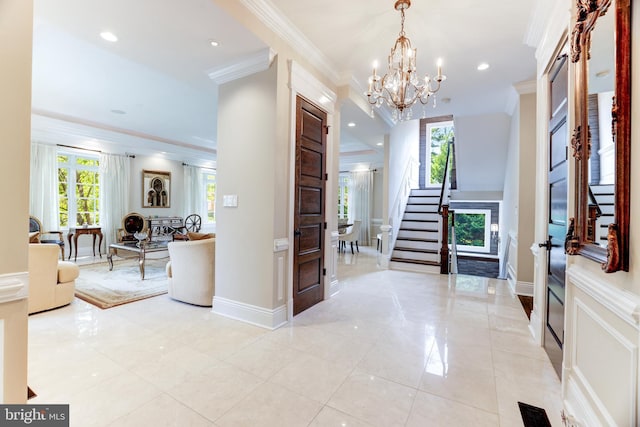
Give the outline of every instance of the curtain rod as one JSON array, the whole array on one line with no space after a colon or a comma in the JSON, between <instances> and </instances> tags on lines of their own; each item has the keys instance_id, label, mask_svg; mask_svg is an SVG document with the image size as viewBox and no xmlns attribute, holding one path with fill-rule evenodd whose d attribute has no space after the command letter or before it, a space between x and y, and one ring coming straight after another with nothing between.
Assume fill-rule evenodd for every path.
<instances>
[{"instance_id":1,"label":"curtain rod","mask_svg":"<svg viewBox=\"0 0 640 427\"><path fill-rule=\"evenodd\" d=\"M182 165L184 166L188 166L197 167L203 169L211 170L215 171L218 169L210 167L197 166L188 164L183 162Z\"/></svg>"},{"instance_id":2,"label":"curtain rod","mask_svg":"<svg viewBox=\"0 0 640 427\"><path fill-rule=\"evenodd\" d=\"M339 173L343 173L358 172L370 171L373 172L378 172L378 170L376 169L369 169L367 170L350 171L339 171Z\"/></svg>"},{"instance_id":3,"label":"curtain rod","mask_svg":"<svg viewBox=\"0 0 640 427\"><path fill-rule=\"evenodd\" d=\"M74 149L88 151L100 153L102 153L102 151L101 150L91 149L80 147L73 146L61 144L55 144L59 147L69 148Z\"/></svg>"},{"instance_id":4,"label":"curtain rod","mask_svg":"<svg viewBox=\"0 0 640 427\"><path fill-rule=\"evenodd\" d=\"M70 149L86 151L98 153L102 154L103 153L101 150L84 148L82 147L73 146L62 144L56 144L56 146L66 148L70 148ZM135 155L127 153L123 155L130 158L135 158Z\"/></svg>"}]
</instances>

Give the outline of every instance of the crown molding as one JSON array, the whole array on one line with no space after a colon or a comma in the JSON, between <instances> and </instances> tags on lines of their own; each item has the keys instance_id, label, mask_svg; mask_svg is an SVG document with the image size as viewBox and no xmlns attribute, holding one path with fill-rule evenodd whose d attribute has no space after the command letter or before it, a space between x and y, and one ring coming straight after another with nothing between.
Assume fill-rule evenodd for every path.
<instances>
[{"instance_id":1,"label":"crown molding","mask_svg":"<svg viewBox=\"0 0 640 427\"><path fill-rule=\"evenodd\" d=\"M235 61L229 65L224 66L209 70L206 75L218 85L220 85L259 72L267 70L270 66L276 54L277 53L268 47L256 53L248 56L239 61Z\"/></svg>"},{"instance_id":2,"label":"crown molding","mask_svg":"<svg viewBox=\"0 0 640 427\"><path fill-rule=\"evenodd\" d=\"M289 87L293 92L302 94L310 100L323 108L330 114L334 113L337 97L336 93L327 87L317 79L312 74L299 64L293 60L289 60L288 63L290 76L289 77Z\"/></svg>"},{"instance_id":3,"label":"crown molding","mask_svg":"<svg viewBox=\"0 0 640 427\"><path fill-rule=\"evenodd\" d=\"M517 93L521 95L536 93L537 89L537 81L535 80L527 80L529 81L524 81L516 83L513 86Z\"/></svg>"},{"instance_id":4,"label":"crown molding","mask_svg":"<svg viewBox=\"0 0 640 427\"><path fill-rule=\"evenodd\" d=\"M284 16L270 0L239 0L243 5L271 30L288 44L328 78L334 85L338 85L340 80L340 76L327 58L321 52L289 19Z\"/></svg>"},{"instance_id":5,"label":"crown molding","mask_svg":"<svg viewBox=\"0 0 640 427\"><path fill-rule=\"evenodd\" d=\"M508 97L506 105L504 112L511 116L514 114L519 103L520 95L533 94L537 92L537 81L533 80L528 80L530 81L526 81L515 83L509 90Z\"/></svg>"}]
</instances>

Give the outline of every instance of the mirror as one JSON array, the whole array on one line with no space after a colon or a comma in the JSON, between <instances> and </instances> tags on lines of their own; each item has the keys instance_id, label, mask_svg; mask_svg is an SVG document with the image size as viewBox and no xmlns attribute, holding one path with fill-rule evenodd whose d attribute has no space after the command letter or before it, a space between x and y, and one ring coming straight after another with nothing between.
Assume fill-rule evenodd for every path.
<instances>
[{"instance_id":1,"label":"mirror","mask_svg":"<svg viewBox=\"0 0 640 427\"><path fill-rule=\"evenodd\" d=\"M601 263L604 271L613 272L620 270L628 271L629 202L630 94L630 0L576 0L576 22L572 35L572 61L576 63L575 109L576 113L576 126L571 143L576 161L576 218L567 236L567 253L582 255Z\"/></svg>"}]
</instances>

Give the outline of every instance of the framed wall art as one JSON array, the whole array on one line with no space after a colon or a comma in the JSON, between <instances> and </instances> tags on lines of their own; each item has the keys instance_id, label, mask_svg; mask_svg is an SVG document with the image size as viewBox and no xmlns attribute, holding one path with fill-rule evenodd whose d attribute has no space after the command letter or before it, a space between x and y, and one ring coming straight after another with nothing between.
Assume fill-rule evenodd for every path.
<instances>
[{"instance_id":1,"label":"framed wall art","mask_svg":"<svg viewBox=\"0 0 640 427\"><path fill-rule=\"evenodd\" d=\"M171 172L157 171L143 170L142 173L143 177L142 188L142 208L170 208L171 183Z\"/></svg>"}]
</instances>

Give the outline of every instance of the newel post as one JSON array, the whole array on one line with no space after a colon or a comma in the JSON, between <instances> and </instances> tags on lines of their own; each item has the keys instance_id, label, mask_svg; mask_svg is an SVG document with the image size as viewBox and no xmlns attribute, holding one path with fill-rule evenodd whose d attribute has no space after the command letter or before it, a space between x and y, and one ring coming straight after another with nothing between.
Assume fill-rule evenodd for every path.
<instances>
[{"instance_id":1,"label":"newel post","mask_svg":"<svg viewBox=\"0 0 640 427\"><path fill-rule=\"evenodd\" d=\"M390 255L389 257L390 236L392 228L389 224L380 226L381 234L381 253L379 257L379 263L381 267L385 268L389 268L389 263Z\"/></svg>"},{"instance_id":2,"label":"newel post","mask_svg":"<svg viewBox=\"0 0 640 427\"><path fill-rule=\"evenodd\" d=\"M442 223L442 233L440 255L440 274L449 274L449 251L448 242L449 238L448 234L449 224L448 226L449 210L449 205L442 205L441 211Z\"/></svg>"}]
</instances>

